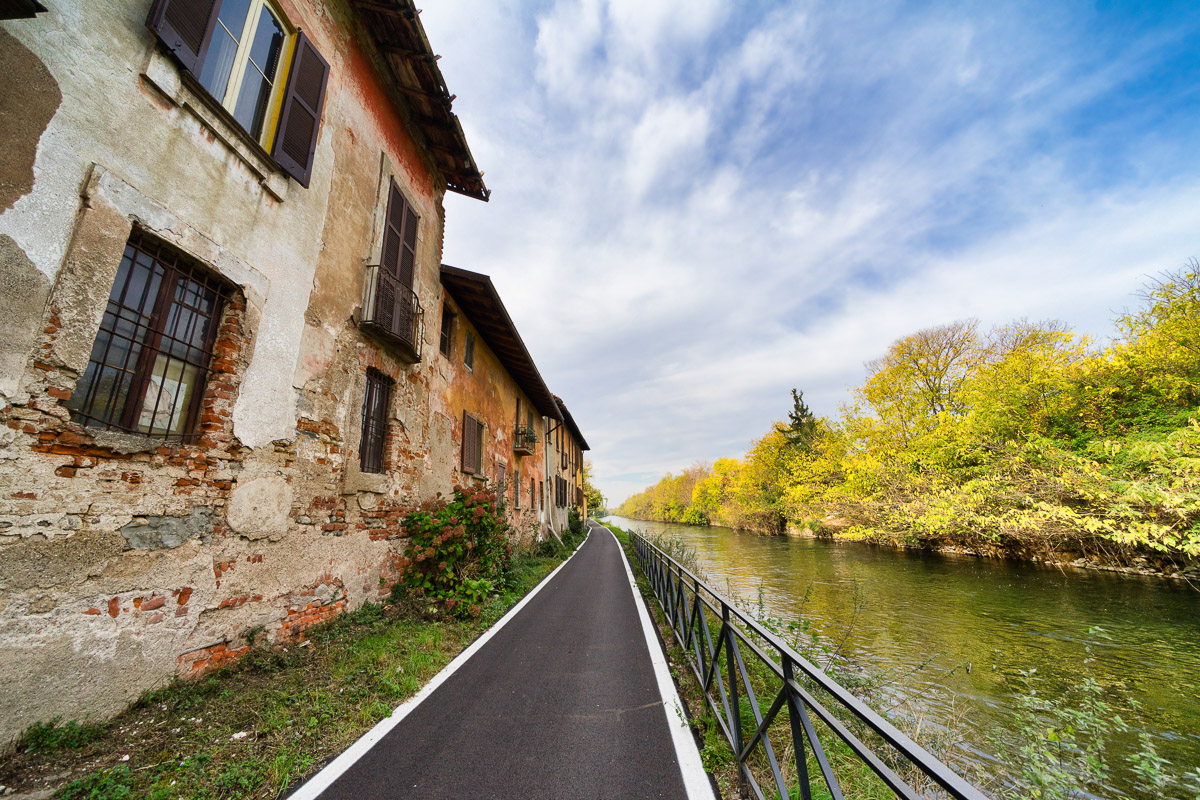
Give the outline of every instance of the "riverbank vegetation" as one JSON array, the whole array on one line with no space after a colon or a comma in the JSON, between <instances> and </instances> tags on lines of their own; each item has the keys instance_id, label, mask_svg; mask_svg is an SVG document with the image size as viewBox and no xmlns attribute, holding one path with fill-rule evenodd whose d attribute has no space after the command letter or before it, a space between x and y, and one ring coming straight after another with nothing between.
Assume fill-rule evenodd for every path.
<instances>
[{"instance_id":1,"label":"riverbank vegetation","mask_svg":"<svg viewBox=\"0 0 1200 800\"><path fill-rule=\"evenodd\" d=\"M252 634L254 648L237 662L196 681L178 681L142 696L129 710L107 722L52 720L30 727L12 752L0 759L0 795L16 792L73 800L175 800L224 800L278 797L326 760L338 754L413 694L574 551L587 532L577 515L561 540L551 537L527 548L510 546L511 535L495 488L456 489L453 496L412 508L407 524L413 533L412 565L384 603L368 604L307 631L303 641L274 646Z\"/></svg>"},{"instance_id":2,"label":"riverbank vegetation","mask_svg":"<svg viewBox=\"0 0 1200 800\"><path fill-rule=\"evenodd\" d=\"M1148 557L1168 573L1200 556L1200 263L1194 259L1183 268L1151 280L1139 294L1139 307L1117 318L1117 337L1103 346L1057 322L1018 321L984 331L975 319L929 328L897 340L875 361L836 418L816 418L796 391L787 422L776 422L743 456L690 467L629 498L616 512L631 518L718 525L776 534L792 527L835 537L1033 557L1081 558L1108 564Z\"/></svg>"}]
</instances>

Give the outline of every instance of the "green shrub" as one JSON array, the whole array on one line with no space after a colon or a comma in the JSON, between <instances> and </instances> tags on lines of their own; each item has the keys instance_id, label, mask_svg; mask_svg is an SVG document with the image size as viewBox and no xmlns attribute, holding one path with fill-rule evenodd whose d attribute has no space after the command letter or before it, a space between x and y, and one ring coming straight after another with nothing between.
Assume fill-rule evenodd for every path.
<instances>
[{"instance_id":1,"label":"green shrub","mask_svg":"<svg viewBox=\"0 0 1200 800\"><path fill-rule=\"evenodd\" d=\"M587 531L587 526L579 513L575 508L570 508L568 515L568 526L570 533L580 541L583 539Z\"/></svg>"},{"instance_id":2,"label":"green shrub","mask_svg":"<svg viewBox=\"0 0 1200 800\"><path fill-rule=\"evenodd\" d=\"M25 731L17 748L29 752L40 752L67 748L79 749L102 735L107 729L107 725L81 725L75 721L70 721L60 725L61 718L57 717L49 721L32 725Z\"/></svg>"},{"instance_id":3,"label":"green shrub","mask_svg":"<svg viewBox=\"0 0 1200 800\"><path fill-rule=\"evenodd\" d=\"M440 498L427 502L405 514L404 525L411 538L407 555L410 561L403 569L400 581L412 592L446 604L448 610L458 616L474 617L479 615L483 602L494 587L505 585L512 563L512 548L509 539L509 529L496 493L487 488L456 487L452 499Z\"/></svg>"},{"instance_id":4,"label":"green shrub","mask_svg":"<svg viewBox=\"0 0 1200 800\"><path fill-rule=\"evenodd\" d=\"M121 764L109 770L101 770L71 782L54 796L66 800L123 800L132 794L132 774L128 766Z\"/></svg>"}]
</instances>

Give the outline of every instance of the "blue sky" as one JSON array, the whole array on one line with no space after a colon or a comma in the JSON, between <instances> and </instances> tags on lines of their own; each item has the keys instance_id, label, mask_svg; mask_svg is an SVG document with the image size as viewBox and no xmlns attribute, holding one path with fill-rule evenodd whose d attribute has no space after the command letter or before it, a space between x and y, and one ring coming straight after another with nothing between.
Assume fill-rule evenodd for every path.
<instances>
[{"instance_id":1,"label":"blue sky","mask_svg":"<svg viewBox=\"0 0 1200 800\"><path fill-rule=\"evenodd\" d=\"M1103 338L1144 277L1200 254L1200 6L1194 3L781 3L708 0L437 0L421 15L493 200L486 204L450 195L444 261L491 275L547 382L567 403L589 442L599 487L614 501L696 461L740 454L790 408L790 387L799 387L815 411L832 416L873 359L899 336L964 317L978 317L986 326L1022 317L1058 319Z\"/></svg>"}]
</instances>

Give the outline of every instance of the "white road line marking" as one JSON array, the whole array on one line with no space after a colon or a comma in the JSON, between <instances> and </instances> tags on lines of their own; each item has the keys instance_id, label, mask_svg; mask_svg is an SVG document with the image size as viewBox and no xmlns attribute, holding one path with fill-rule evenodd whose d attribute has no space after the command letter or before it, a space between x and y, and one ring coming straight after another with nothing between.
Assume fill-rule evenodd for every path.
<instances>
[{"instance_id":1,"label":"white road line marking","mask_svg":"<svg viewBox=\"0 0 1200 800\"><path fill-rule=\"evenodd\" d=\"M659 689L685 787L689 800L715 800L710 780L703 766L699 751L688 725L683 722L687 717L670 673L667 662L641 593L637 586L630 564L616 536L609 531L617 543L631 588L634 595Z\"/></svg>"},{"instance_id":2,"label":"white road line marking","mask_svg":"<svg viewBox=\"0 0 1200 800\"><path fill-rule=\"evenodd\" d=\"M289 796L286 800L314 800L343 774L459 669L520 611L579 551L587 540L586 536L575 551L548 575L498 621L437 674L416 694L397 707L388 717L382 720Z\"/></svg>"}]
</instances>

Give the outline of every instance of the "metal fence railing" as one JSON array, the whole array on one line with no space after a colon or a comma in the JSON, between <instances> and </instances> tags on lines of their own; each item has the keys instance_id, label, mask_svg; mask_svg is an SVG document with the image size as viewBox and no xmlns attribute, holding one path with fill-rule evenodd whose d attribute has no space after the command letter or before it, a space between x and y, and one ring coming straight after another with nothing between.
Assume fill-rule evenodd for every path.
<instances>
[{"instance_id":1,"label":"metal fence railing","mask_svg":"<svg viewBox=\"0 0 1200 800\"><path fill-rule=\"evenodd\" d=\"M416 292L402 281L379 265L368 265L364 291L361 324L381 335L393 346L393 352L404 361L411 363L420 363L424 332L424 312Z\"/></svg>"},{"instance_id":2,"label":"metal fence railing","mask_svg":"<svg viewBox=\"0 0 1200 800\"><path fill-rule=\"evenodd\" d=\"M949 797L961 800L988 800L985 795L858 699L751 616L742 611L645 538L635 533L630 534L637 559L711 708L717 724L733 750L743 779L758 798L834 798L891 795L909 800L932 797ZM765 708L759 698L770 699Z\"/></svg>"}]
</instances>

